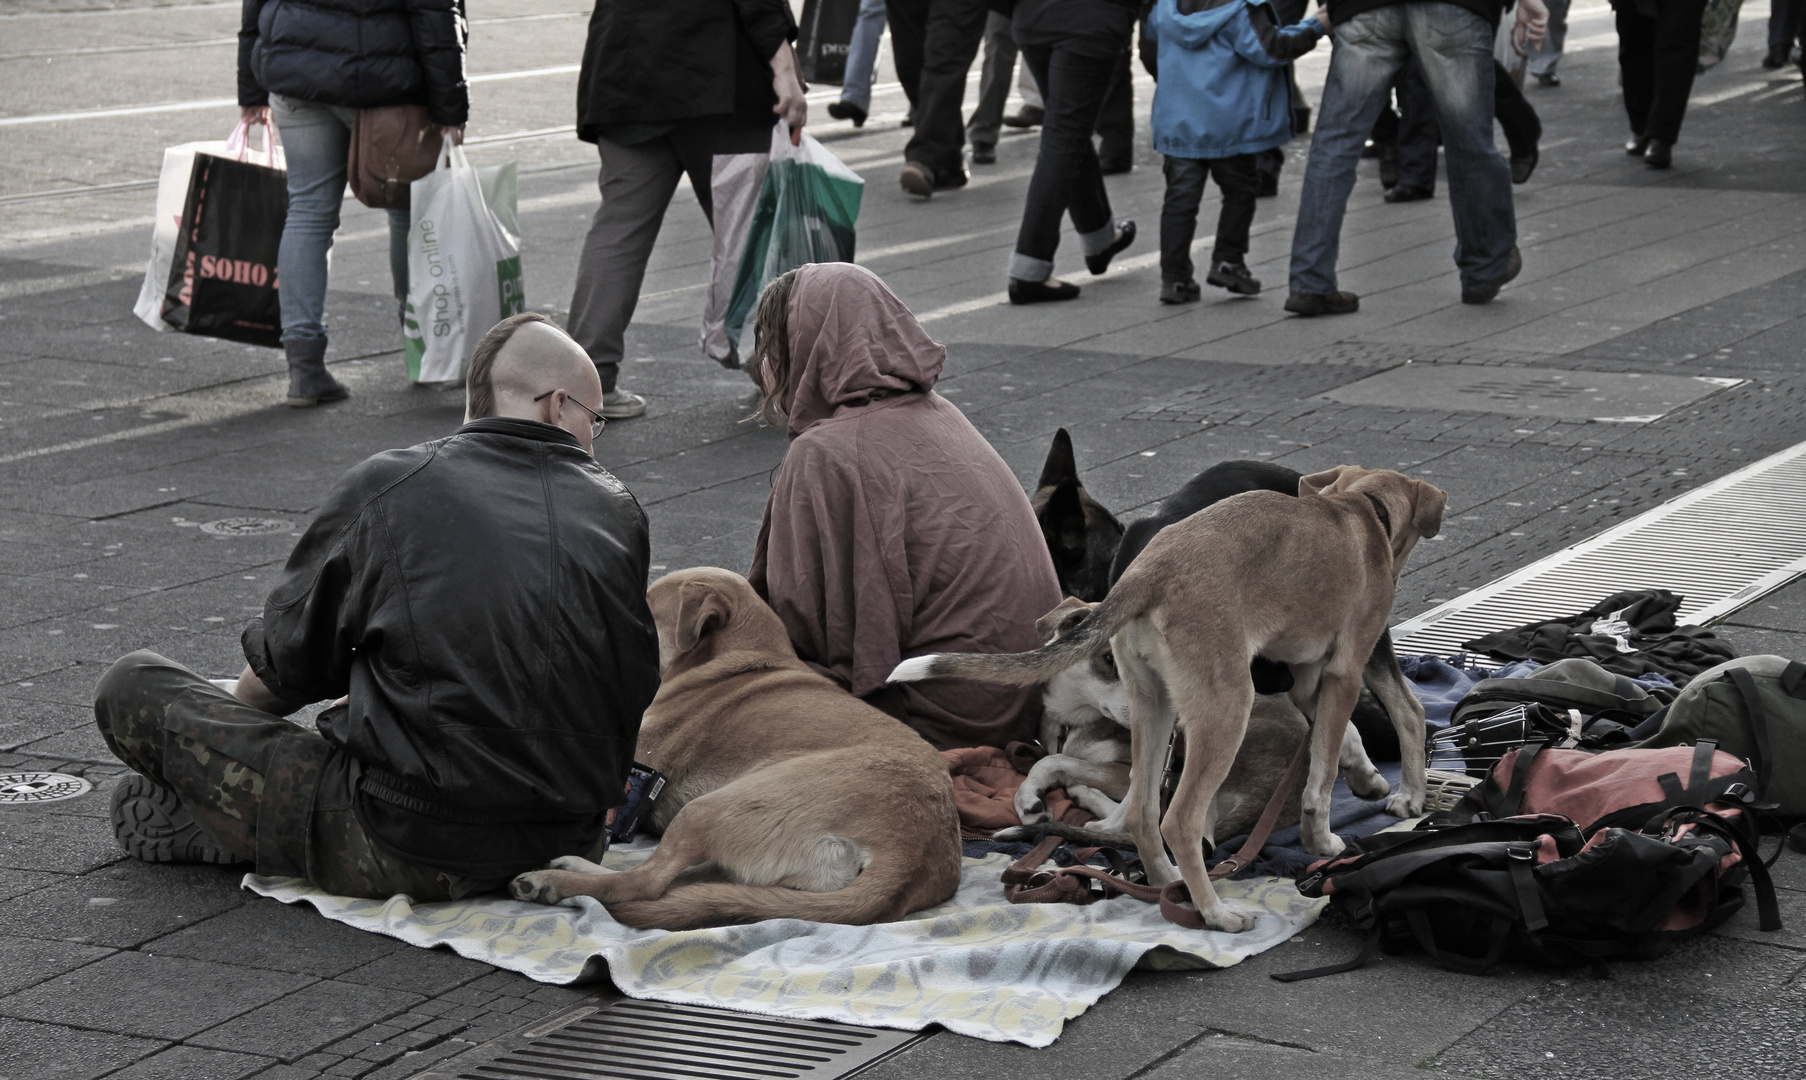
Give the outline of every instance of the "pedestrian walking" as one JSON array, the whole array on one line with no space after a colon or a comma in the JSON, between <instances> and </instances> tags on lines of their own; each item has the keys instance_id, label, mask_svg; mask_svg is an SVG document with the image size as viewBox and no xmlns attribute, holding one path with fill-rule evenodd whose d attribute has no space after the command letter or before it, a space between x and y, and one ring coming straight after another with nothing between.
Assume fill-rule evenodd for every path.
<instances>
[{"instance_id":1,"label":"pedestrian walking","mask_svg":"<svg viewBox=\"0 0 1806 1080\"><path fill-rule=\"evenodd\" d=\"M1619 40L1619 59L1623 99L1633 137L1624 145L1628 155L1641 157L1649 168L1664 169L1671 167L1673 146L1677 141L1698 65L1705 0L1612 0Z\"/></svg>"},{"instance_id":2,"label":"pedestrian walking","mask_svg":"<svg viewBox=\"0 0 1806 1080\"><path fill-rule=\"evenodd\" d=\"M1397 73L1414 56L1419 60L1444 140L1463 303L1486 304L1521 271L1509 167L1493 143L1493 46L1501 10L1497 0L1330 0L1334 49L1305 175L1292 251L1287 311L1304 316L1351 313L1359 309L1358 295L1337 288L1336 270L1341 227L1363 143L1371 133ZM1517 19L1539 37L1531 4L1520 0Z\"/></svg>"},{"instance_id":3,"label":"pedestrian walking","mask_svg":"<svg viewBox=\"0 0 1806 1080\"><path fill-rule=\"evenodd\" d=\"M1771 0L1771 12L1767 27L1767 40L1768 50L1761 65L1766 70L1776 70L1786 65L1792 57L1794 48L1802 35L1802 21L1806 14L1806 0ZM1806 56L1802 56L1802 65L1806 67Z\"/></svg>"},{"instance_id":4,"label":"pedestrian walking","mask_svg":"<svg viewBox=\"0 0 1806 1080\"><path fill-rule=\"evenodd\" d=\"M1098 154L1091 140L1101 107L1128 46L1135 17L1134 7L1116 0L1018 0L1012 15L1016 43L1042 91L1046 111L1035 170L1031 178L1016 246L1009 265L1008 298L1016 304L1071 300L1080 294L1079 286L1053 278L1053 259L1059 243L1061 218L1070 216L1090 273L1104 274L1112 258L1133 243L1137 228L1132 220L1113 221Z\"/></svg>"},{"instance_id":5,"label":"pedestrian walking","mask_svg":"<svg viewBox=\"0 0 1806 1080\"><path fill-rule=\"evenodd\" d=\"M1162 282L1159 299L1166 304L1196 301L1202 293L1189 255L1206 180L1213 176L1223 196L1206 283L1243 295L1254 295L1262 288L1244 262L1261 182L1257 156L1291 140L1290 63L1311 50L1330 28L1324 11L1284 28L1268 0L1158 0L1144 30L1158 42L1158 82L1152 112L1154 148L1165 157L1166 188L1160 227Z\"/></svg>"},{"instance_id":6,"label":"pedestrian walking","mask_svg":"<svg viewBox=\"0 0 1806 1080\"><path fill-rule=\"evenodd\" d=\"M963 105L967 75L979 49L989 13L987 0L886 0L892 47L899 79L909 99L914 131L906 146L900 184L906 193L926 199L938 190L962 187L967 183Z\"/></svg>"},{"instance_id":7,"label":"pedestrian walking","mask_svg":"<svg viewBox=\"0 0 1806 1080\"><path fill-rule=\"evenodd\" d=\"M1018 113L1005 117L1004 110L1018 53L1009 16L993 10L987 20L979 99L966 128L973 164L993 164L1001 127L1025 128L1040 125L1045 115L1041 97L1026 64L1022 64L1018 87L1024 104ZM1126 54L1101 105L1096 129L1101 172L1105 175L1125 174L1133 169L1134 130L1132 72Z\"/></svg>"},{"instance_id":8,"label":"pedestrian walking","mask_svg":"<svg viewBox=\"0 0 1806 1080\"><path fill-rule=\"evenodd\" d=\"M1442 139L1434 105L1415 59L1403 72L1399 87L1400 117L1396 152L1399 169L1394 183L1383 197L1388 204L1431 199L1434 195L1437 167L1437 149ZM1540 159L1539 147L1542 131L1540 117L1502 65L1494 61L1494 114L1507 140L1512 183L1516 185L1528 182Z\"/></svg>"},{"instance_id":9,"label":"pedestrian walking","mask_svg":"<svg viewBox=\"0 0 1806 1080\"><path fill-rule=\"evenodd\" d=\"M460 140L470 110L464 71L466 27L463 0L342 0L328 7L291 0L244 0L238 50L238 100L247 121L275 124L286 154L288 207L278 254L281 339L289 370L288 405L301 408L346 399L350 392L326 370L328 335L324 322L329 253L340 218L356 109L405 104L424 105L442 137ZM409 210L388 209L391 277L399 327L407 303Z\"/></svg>"},{"instance_id":10,"label":"pedestrian walking","mask_svg":"<svg viewBox=\"0 0 1806 1080\"><path fill-rule=\"evenodd\" d=\"M1565 44L1567 21L1571 0L1543 0L1550 16L1544 39L1531 50L1526 69L1543 87L1558 87L1561 82L1557 69ZM1790 3L1798 0L1774 0L1778 4Z\"/></svg>"},{"instance_id":11,"label":"pedestrian walking","mask_svg":"<svg viewBox=\"0 0 1806 1080\"><path fill-rule=\"evenodd\" d=\"M805 124L807 107L792 46L798 31L787 0L701 0L675 5L659 0L597 0L579 78L577 136L596 144L601 162L598 185L602 196L580 254L567 329L595 363L605 394L603 415L612 420L643 415L645 399L617 386L625 333L635 311L645 270L679 178L686 174L703 213L715 225L712 179L717 156L769 154L774 123L781 116L796 132ZM710 311L705 314L704 349L718 294L724 309L726 290L711 289ZM716 359L727 363L732 353L723 349Z\"/></svg>"},{"instance_id":12,"label":"pedestrian walking","mask_svg":"<svg viewBox=\"0 0 1806 1080\"><path fill-rule=\"evenodd\" d=\"M871 92L878 55L886 23L886 0L861 0L849 45L840 98L826 107L831 118L853 121L855 128L862 128L870 112Z\"/></svg>"},{"instance_id":13,"label":"pedestrian walking","mask_svg":"<svg viewBox=\"0 0 1806 1080\"><path fill-rule=\"evenodd\" d=\"M978 102L966 126L966 137L971 146L971 163L976 164L993 164L996 160L996 148L1004 122L1004 114L1012 77L1017 67L1018 52L1008 15L997 11L988 13L983 42L983 55ZM1033 84L1024 65L1023 79Z\"/></svg>"}]
</instances>

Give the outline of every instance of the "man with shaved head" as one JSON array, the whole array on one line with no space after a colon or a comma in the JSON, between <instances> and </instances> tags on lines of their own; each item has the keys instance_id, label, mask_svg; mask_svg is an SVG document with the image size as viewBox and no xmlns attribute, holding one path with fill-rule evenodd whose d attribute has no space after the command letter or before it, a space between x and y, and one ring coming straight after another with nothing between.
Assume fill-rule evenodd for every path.
<instances>
[{"instance_id":1,"label":"man with shaved head","mask_svg":"<svg viewBox=\"0 0 1806 1080\"><path fill-rule=\"evenodd\" d=\"M253 863L261 875L306 877L330 893L375 899L405 893L417 901L452 899L493 888L557 855L600 851L607 810L620 803L640 720L658 685L656 633L644 598L650 552L646 520L635 499L590 454L601 427L602 386L586 352L546 318L528 313L501 322L477 345L469 374L466 423L447 438L375 455L347 472L330 491L241 643L248 665L236 682L218 686L152 651L135 652L113 665L96 689L95 712L102 736L134 771L113 791L113 829L129 855L153 862ZM281 719L309 704L325 701L313 732Z\"/></svg>"}]
</instances>

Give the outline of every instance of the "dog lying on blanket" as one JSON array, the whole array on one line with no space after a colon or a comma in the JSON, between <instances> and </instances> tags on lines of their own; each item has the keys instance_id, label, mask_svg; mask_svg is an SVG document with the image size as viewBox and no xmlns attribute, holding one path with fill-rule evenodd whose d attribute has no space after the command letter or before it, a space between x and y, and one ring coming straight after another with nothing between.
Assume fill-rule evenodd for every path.
<instances>
[{"instance_id":1,"label":"dog lying on blanket","mask_svg":"<svg viewBox=\"0 0 1806 1080\"><path fill-rule=\"evenodd\" d=\"M518 899L550 903L575 895L595 896L619 922L639 928L686 929L786 918L857 925L891 921L951 898L962 870L959 826L950 775L938 752L906 725L849 694L799 661L778 617L741 576L726 570L699 567L670 574L652 585L647 595L660 643L661 686L642 720L636 756L669 778L645 825L663 840L646 862L628 872L610 872L579 857L563 857L514 879L510 890Z\"/></svg>"},{"instance_id":2,"label":"dog lying on blanket","mask_svg":"<svg viewBox=\"0 0 1806 1080\"><path fill-rule=\"evenodd\" d=\"M1080 660L1048 681L1039 738L1049 753L1034 764L1015 795L1015 809L1024 827L1000 830L994 837L1002 842L1033 839L1042 824L1064 838L1091 845L1127 846L1125 799L1130 773L1129 697L1110 652ZM1283 695L1257 695L1245 734L1231 770L1215 797L1213 842L1250 832L1299 746L1308 737L1309 725L1301 713ZM1097 606L1070 597L1036 624L1041 637L1050 642L1071 632ZM1050 821L1044 794L1052 787L1063 787L1070 799L1100 819L1083 827ZM1358 763L1346 761L1352 783L1384 795L1387 785L1362 754ZM1280 823L1298 821L1302 777L1281 808Z\"/></svg>"},{"instance_id":3,"label":"dog lying on blanket","mask_svg":"<svg viewBox=\"0 0 1806 1080\"><path fill-rule=\"evenodd\" d=\"M1223 500L1159 531L1098 606L1070 632L1035 652L1003 655L939 654L906 660L892 673L893 682L951 675L1016 685L1044 682L1083 659L1112 651L1129 693L1132 766L1126 802L1127 823L1152 883L1162 885L1183 878L1204 922L1212 929L1239 932L1253 927L1253 917L1222 904L1208 879L1202 840L1213 831L1216 794L1233 765L1256 694L1248 663L1257 655L1288 665L1293 682L1288 696L1312 720L1310 766L1302 798L1302 843L1312 854L1334 856L1346 845L1329 831L1329 802L1349 719L1361 688L1362 670L1386 626L1398 579L1416 542L1439 533L1447 495L1431 485L1396 472L1344 466L1301 478L1298 497L1258 490ZM1420 712L1387 703L1402 741L1402 789L1389 800L1387 810L1402 818L1422 812L1425 770ZM1162 760L1176 724L1184 733L1188 756L1164 821L1158 818Z\"/></svg>"}]
</instances>

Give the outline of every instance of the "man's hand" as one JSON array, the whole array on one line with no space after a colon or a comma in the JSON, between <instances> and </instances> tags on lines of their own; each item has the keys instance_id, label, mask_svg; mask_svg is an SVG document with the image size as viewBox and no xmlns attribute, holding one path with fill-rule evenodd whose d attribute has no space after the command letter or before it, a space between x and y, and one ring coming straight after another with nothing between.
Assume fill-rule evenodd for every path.
<instances>
[{"instance_id":1,"label":"man's hand","mask_svg":"<svg viewBox=\"0 0 1806 1080\"><path fill-rule=\"evenodd\" d=\"M1326 4L1320 5L1311 17L1321 25L1326 34L1332 29L1332 25Z\"/></svg>"},{"instance_id":2,"label":"man's hand","mask_svg":"<svg viewBox=\"0 0 1806 1080\"><path fill-rule=\"evenodd\" d=\"M438 125L438 131L442 138L454 145L463 145L465 132L465 125Z\"/></svg>"},{"instance_id":3,"label":"man's hand","mask_svg":"<svg viewBox=\"0 0 1806 1080\"><path fill-rule=\"evenodd\" d=\"M1515 20L1517 25L1523 29L1526 43L1531 48L1535 48L1544 40L1549 20L1549 13L1542 0L1518 0Z\"/></svg>"},{"instance_id":4,"label":"man's hand","mask_svg":"<svg viewBox=\"0 0 1806 1080\"><path fill-rule=\"evenodd\" d=\"M792 146L800 145L801 131L806 122L807 106L804 87L800 77L794 50L787 40L781 44L770 60L773 77L773 87L778 100L772 111L786 121L790 125Z\"/></svg>"}]
</instances>

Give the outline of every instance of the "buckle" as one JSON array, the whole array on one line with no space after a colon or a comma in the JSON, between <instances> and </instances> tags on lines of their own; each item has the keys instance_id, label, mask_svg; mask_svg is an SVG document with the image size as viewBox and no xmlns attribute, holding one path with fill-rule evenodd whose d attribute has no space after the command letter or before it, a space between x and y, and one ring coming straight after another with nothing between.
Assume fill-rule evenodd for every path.
<instances>
[{"instance_id":1,"label":"buckle","mask_svg":"<svg viewBox=\"0 0 1806 1080\"><path fill-rule=\"evenodd\" d=\"M1746 803L1753 801L1754 793L1746 784L1739 782L1728 786L1721 797L1727 799L1732 799Z\"/></svg>"},{"instance_id":2,"label":"buckle","mask_svg":"<svg viewBox=\"0 0 1806 1080\"><path fill-rule=\"evenodd\" d=\"M1506 850L1509 858L1517 861L1534 862L1540 844L1531 846L1513 845Z\"/></svg>"}]
</instances>

